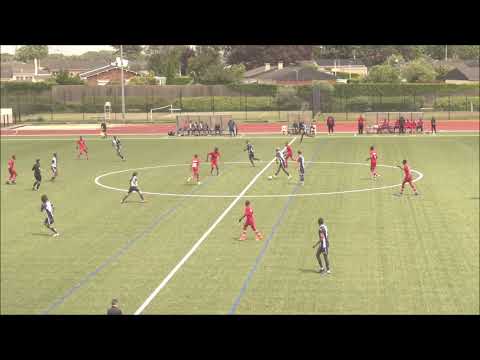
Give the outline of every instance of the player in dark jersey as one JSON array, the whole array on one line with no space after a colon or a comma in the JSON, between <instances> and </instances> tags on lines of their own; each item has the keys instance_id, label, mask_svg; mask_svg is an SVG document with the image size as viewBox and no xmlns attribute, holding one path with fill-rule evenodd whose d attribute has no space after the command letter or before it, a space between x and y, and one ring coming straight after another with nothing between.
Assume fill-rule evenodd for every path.
<instances>
[{"instance_id":1,"label":"player in dark jersey","mask_svg":"<svg viewBox=\"0 0 480 360\"><path fill-rule=\"evenodd\" d=\"M118 136L113 136L112 143L112 145L116 151L117 155L124 161L126 160L121 151L122 146L120 140L116 137Z\"/></svg>"},{"instance_id":2,"label":"player in dark jersey","mask_svg":"<svg viewBox=\"0 0 480 360\"><path fill-rule=\"evenodd\" d=\"M53 213L53 209L54 209L53 205L48 199L47 195L42 195L41 198L41 212L45 211L45 212L47 216L44 221L44 225L54 233L53 235L54 237L59 236L59 234L57 230L53 227L54 222Z\"/></svg>"},{"instance_id":3,"label":"player in dark jersey","mask_svg":"<svg viewBox=\"0 0 480 360\"><path fill-rule=\"evenodd\" d=\"M31 190L38 191L42 180L41 173L40 163L40 159L36 159L36 161L32 168L32 171L34 171L34 175L35 181Z\"/></svg>"},{"instance_id":4,"label":"player in dark jersey","mask_svg":"<svg viewBox=\"0 0 480 360\"><path fill-rule=\"evenodd\" d=\"M298 156L296 160L298 164L298 166L300 182L301 185L304 185L305 166L305 162L304 157L302 153L303 152L299 150L297 151L298 155Z\"/></svg>"},{"instance_id":5,"label":"player in dark jersey","mask_svg":"<svg viewBox=\"0 0 480 360\"><path fill-rule=\"evenodd\" d=\"M302 143L304 135L306 134L306 126L304 122L302 120L299 125L300 134L301 134L300 144Z\"/></svg>"},{"instance_id":6,"label":"player in dark jersey","mask_svg":"<svg viewBox=\"0 0 480 360\"><path fill-rule=\"evenodd\" d=\"M143 203L145 200L143 196L138 187L138 176L137 178L138 173L136 172L134 172L130 180L130 186L127 195L121 200L122 205L132 192L137 192L139 195Z\"/></svg>"},{"instance_id":7,"label":"player in dark jersey","mask_svg":"<svg viewBox=\"0 0 480 360\"><path fill-rule=\"evenodd\" d=\"M326 267L326 273L329 274L331 273L330 268L328 257L329 242L328 231L327 227L324 223L323 218L319 218L318 222L319 228L318 232L319 240L313 247L314 248L320 245L316 253L316 257L320 267L319 273L321 274L325 273L325 269L322 264L321 257L322 253L324 258Z\"/></svg>"},{"instance_id":8,"label":"player in dark jersey","mask_svg":"<svg viewBox=\"0 0 480 360\"><path fill-rule=\"evenodd\" d=\"M107 126L106 121L103 121L101 124L101 130L102 136L105 140L107 137Z\"/></svg>"},{"instance_id":9,"label":"player in dark jersey","mask_svg":"<svg viewBox=\"0 0 480 360\"><path fill-rule=\"evenodd\" d=\"M246 148L243 150L248 152L249 161L250 161L253 167L255 167L253 160L259 161L261 159L255 158L254 152L254 148L253 144L251 144L247 139L246 144Z\"/></svg>"}]
</instances>

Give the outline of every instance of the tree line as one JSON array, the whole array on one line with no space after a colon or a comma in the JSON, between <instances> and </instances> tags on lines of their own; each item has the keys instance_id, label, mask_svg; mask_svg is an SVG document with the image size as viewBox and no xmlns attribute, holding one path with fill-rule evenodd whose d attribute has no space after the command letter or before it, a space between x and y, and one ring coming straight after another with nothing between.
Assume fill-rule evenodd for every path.
<instances>
[{"instance_id":1,"label":"tree line","mask_svg":"<svg viewBox=\"0 0 480 360\"><path fill-rule=\"evenodd\" d=\"M123 57L133 62L132 70L148 70L149 74L134 79L132 84L156 84L155 76L164 76L167 80L167 84L186 84L190 83L213 84L234 84L241 80L245 71L282 60L286 65L303 60L336 59L356 59L369 67L369 74L362 82L432 82L442 77L450 68L444 64L436 66L434 60L444 60L446 51L449 59L478 59L480 55L480 45L273 45L204 45L192 47L183 45L123 45ZM58 54L48 54L48 45L27 45L18 48L12 59L26 62L35 58L40 59L56 57L73 58ZM120 45L111 45L113 51L88 52L75 58L83 59L111 61L120 54ZM80 79L73 78L61 71L53 81L62 84L79 83ZM2 61L10 61L13 57L2 54Z\"/></svg>"}]
</instances>

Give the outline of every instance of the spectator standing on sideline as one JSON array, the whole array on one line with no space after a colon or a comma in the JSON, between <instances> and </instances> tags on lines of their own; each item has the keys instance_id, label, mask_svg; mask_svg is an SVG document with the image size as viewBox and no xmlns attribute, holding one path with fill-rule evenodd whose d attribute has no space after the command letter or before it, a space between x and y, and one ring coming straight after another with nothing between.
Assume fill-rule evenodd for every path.
<instances>
[{"instance_id":1,"label":"spectator standing on sideline","mask_svg":"<svg viewBox=\"0 0 480 360\"><path fill-rule=\"evenodd\" d=\"M436 121L435 117L432 116L431 121L431 131L432 135L434 133L436 134L437 133L436 126Z\"/></svg>"},{"instance_id":2,"label":"spectator standing on sideline","mask_svg":"<svg viewBox=\"0 0 480 360\"><path fill-rule=\"evenodd\" d=\"M327 120L328 134L332 133L332 135L334 131L335 121L333 117L331 115L327 117Z\"/></svg>"},{"instance_id":3,"label":"spectator standing on sideline","mask_svg":"<svg viewBox=\"0 0 480 360\"><path fill-rule=\"evenodd\" d=\"M229 134L230 136L234 136L234 124L233 119L230 119L228 122Z\"/></svg>"},{"instance_id":4,"label":"spectator standing on sideline","mask_svg":"<svg viewBox=\"0 0 480 360\"><path fill-rule=\"evenodd\" d=\"M405 120L403 116L400 116L399 121L399 133L401 134L405 133Z\"/></svg>"},{"instance_id":5,"label":"spectator standing on sideline","mask_svg":"<svg viewBox=\"0 0 480 360\"><path fill-rule=\"evenodd\" d=\"M107 311L107 315L122 315L122 312L118 305L119 303L117 299L113 299L111 305L111 306Z\"/></svg>"},{"instance_id":6,"label":"spectator standing on sideline","mask_svg":"<svg viewBox=\"0 0 480 360\"><path fill-rule=\"evenodd\" d=\"M360 115L357 120L358 124L358 135L363 134L364 124L365 120L363 116L364 115Z\"/></svg>"}]
</instances>

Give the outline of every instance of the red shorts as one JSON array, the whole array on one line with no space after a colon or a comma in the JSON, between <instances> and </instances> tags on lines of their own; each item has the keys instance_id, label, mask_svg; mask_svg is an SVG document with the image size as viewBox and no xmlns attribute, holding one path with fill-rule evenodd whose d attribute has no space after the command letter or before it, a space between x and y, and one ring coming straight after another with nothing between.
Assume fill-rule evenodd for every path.
<instances>
[{"instance_id":1,"label":"red shorts","mask_svg":"<svg viewBox=\"0 0 480 360\"><path fill-rule=\"evenodd\" d=\"M249 227L247 226L251 226L252 230L255 231L256 231L255 221L253 220L249 221L248 219L244 224L243 229L245 230Z\"/></svg>"},{"instance_id":2,"label":"red shorts","mask_svg":"<svg viewBox=\"0 0 480 360\"><path fill-rule=\"evenodd\" d=\"M217 167L218 165L217 166L218 162L216 161L211 161L211 167L214 168L212 167Z\"/></svg>"},{"instance_id":3,"label":"red shorts","mask_svg":"<svg viewBox=\"0 0 480 360\"><path fill-rule=\"evenodd\" d=\"M412 178L410 177L406 178L403 179L403 184L408 183L412 184L410 183L412 183Z\"/></svg>"},{"instance_id":4,"label":"red shorts","mask_svg":"<svg viewBox=\"0 0 480 360\"><path fill-rule=\"evenodd\" d=\"M86 154L87 153L87 149L85 148L79 148L79 154L81 154L85 153Z\"/></svg>"},{"instance_id":5,"label":"red shorts","mask_svg":"<svg viewBox=\"0 0 480 360\"><path fill-rule=\"evenodd\" d=\"M289 153L288 155L287 153L286 160L290 158L291 159L293 160L293 154Z\"/></svg>"},{"instance_id":6,"label":"red shorts","mask_svg":"<svg viewBox=\"0 0 480 360\"><path fill-rule=\"evenodd\" d=\"M197 175L199 172L199 168L192 168L192 171L194 175Z\"/></svg>"},{"instance_id":7,"label":"red shorts","mask_svg":"<svg viewBox=\"0 0 480 360\"><path fill-rule=\"evenodd\" d=\"M376 163L371 163L371 168L370 166L371 171L374 171L376 169L377 165Z\"/></svg>"}]
</instances>

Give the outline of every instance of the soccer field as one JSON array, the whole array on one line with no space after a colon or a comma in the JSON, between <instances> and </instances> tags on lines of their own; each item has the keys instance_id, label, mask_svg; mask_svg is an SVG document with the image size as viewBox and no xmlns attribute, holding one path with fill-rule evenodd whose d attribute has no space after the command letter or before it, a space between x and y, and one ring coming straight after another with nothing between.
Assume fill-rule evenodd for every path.
<instances>
[{"instance_id":1,"label":"soccer field","mask_svg":"<svg viewBox=\"0 0 480 360\"><path fill-rule=\"evenodd\" d=\"M212 138L122 137L126 162L116 156L110 141L94 137L87 138L90 160L76 160L75 138L1 138L1 314L105 314L111 298L118 298L124 313L161 314L479 314L479 137L476 133L410 137L386 136L354 137L350 135L321 136L303 139L290 137L250 137L260 161L252 168L244 149L246 138ZM283 174L271 181L267 179L275 170L274 149L283 145L291 140L294 152L301 148L307 160L305 186L299 186L295 163L289 162L291 182ZM313 244L317 241L318 217L323 217L329 228L331 275L319 275ZM248 241L239 241L244 201L252 201L257 226L265 236L258 243L249 228ZM55 206L55 224L61 236L55 237L42 225L45 215L40 212L40 197L46 193ZM407 184L403 197L397 196L403 173L396 167L404 158L410 162L420 195L415 197ZM134 192L125 204L120 204L133 170L138 172L140 189L145 192L146 204ZM221 150L220 177L210 176L205 156L215 145ZM193 153L201 156L201 185L186 184ZM370 144L377 148L380 178L374 182L370 177L367 159ZM43 181L39 192L32 191L33 176L31 169L36 158L41 159ZM6 185L7 161L12 154L16 154L17 185ZM59 175L55 182L50 182L49 164L53 152L58 153Z\"/></svg>"}]
</instances>

